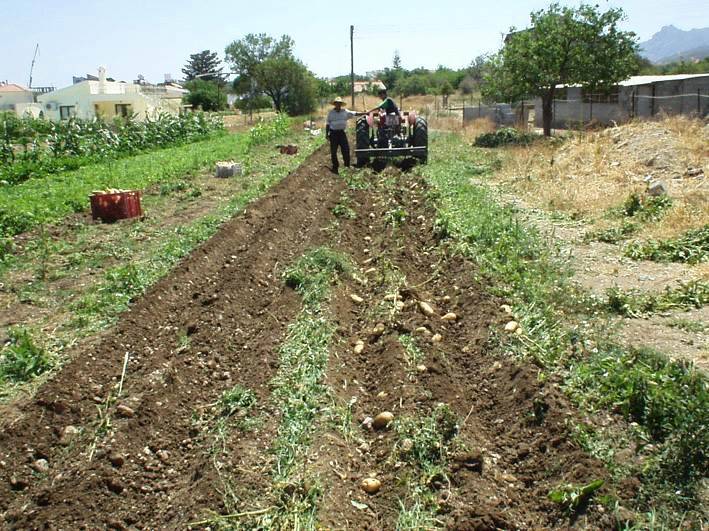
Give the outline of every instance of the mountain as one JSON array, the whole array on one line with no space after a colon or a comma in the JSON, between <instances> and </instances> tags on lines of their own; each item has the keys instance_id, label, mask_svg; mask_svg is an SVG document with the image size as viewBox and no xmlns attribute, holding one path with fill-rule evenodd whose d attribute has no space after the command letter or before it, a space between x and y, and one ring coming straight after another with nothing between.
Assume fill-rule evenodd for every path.
<instances>
[{"instance_id":1,"label":"mountain","mask_svg":"<svg viewBox=\"0 0 709 531\"><path fill-rule=\"evenodd\" d=\"M701 59L709 54L709 28L695 29L684 31L671 25L664 27L649 40L640 44L641 55L654 63L661 64L682 58L686 60L695 59Z\"/></svg>"}]
</instances>

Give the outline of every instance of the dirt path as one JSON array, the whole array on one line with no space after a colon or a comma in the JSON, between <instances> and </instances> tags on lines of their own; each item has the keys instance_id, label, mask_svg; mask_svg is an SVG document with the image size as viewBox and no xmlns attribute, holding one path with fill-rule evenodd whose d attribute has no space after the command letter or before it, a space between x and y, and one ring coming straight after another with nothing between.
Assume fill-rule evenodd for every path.
<instances>
[{"instance_id":1,"label":"dirt path","mask_svg":"<svg viewBox=\"0 0 709 531\"><path fill-rule=\"evenodd\" d=\"M299 297L281 281L282 269L309 249L326 244L352 257L360 271L334 292L329 309L338 328L325 381L338 404L351 404L350 437L321 420L315 427L305 467L319 476L323 494L317 516L325 528L394 529L402 505L411 502L410 486L421 479L415 464L401 458L400 444L393 431L377 432L359 426L365 418L387 408L398 418L421 418L445 403L458 419L457 440L447 474L426 479L422 485L436 495L442 512L434 516L440 525L455 529L521 529L570 526L560 509L546 498L548 491L562 483L585 484L606 474L600 465L577 449L567 435L567 423L575 414L551 383L539 382L536 367L519 365L489 356L489 329L503 324L499 304L476 279L474 265L449 255L433 233L434 212L425 203L423 180L413 174L386 173L368 188L348 191L355 217L338 221L332 212L347 184L326 170L327 150L322 149L191 255L124 314L117 326L66 366L11 418L0 420L0 513L8 529L180 529L210 513L225 511L220 470L225 467L253 500L268 496L269 448L278 418L269 404L270 382L278 368L278 348L301 306ZM257 396L260 415L270 420L254 431L235 432L225 443L227 460L216 463L195 420L236 383L249 388ZM372 497L359 491L360 479L373 472L382 480L383 489ZM591 528L609 528L610 518L593 510L574 523ZM400 340L403 336L415 338L424 357L414 364ZM435 313L428 317L419 312L418 301L429 301ZM366 342L362 355L351 354L358 338ZM458 314L455 322L440 319L447 311ZM385 329L380 335L370 332L381 321ZM354 292L365 300L357 304L350 297ZM383 300L394 292L398 299Z\"/></svg>"},{"instance_id":2,"label":"dirt path","mask_svg":"<svg viewBox=\"0 0 709 531\"><path fill-rule=\"evenodd\" d=\"M535 226L559 247L560 255L567 259L574 272L573 281L586 291L602 299L609 288L643 292L661 292L666 289L674 289L681 283L696 281L707 281L709 277L709 267L705 264L661 263L644 260L636 260L623 256L623 246L599 242L586 242L584 237L590 228L583 223L554 218L544 211L531 207L528 203L501 187L496 187L488 182L479 182L484 186L490 187L499 196L500 200L512 206L521 213L527 222ZM707 307L697 309L668 311L658 315L636 318L615 318L614 323L618 328L619 335L627 345L634 347L651 347L664 353L675 359L691 360L699 369L709 371L709 329L706 325ZM682 322L696 323L694 327L683 327Z\"/></svg>"}]
</instances>

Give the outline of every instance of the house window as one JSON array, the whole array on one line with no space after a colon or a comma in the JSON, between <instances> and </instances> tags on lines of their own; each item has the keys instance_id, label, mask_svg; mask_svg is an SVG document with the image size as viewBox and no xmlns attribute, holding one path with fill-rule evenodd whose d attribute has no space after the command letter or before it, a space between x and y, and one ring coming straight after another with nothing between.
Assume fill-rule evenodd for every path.
<instances>
[{"instance_id":1,"label":"house window","mask_svg":"<svg viewBox=\"0 0 709 531\"><path fill-rule=\"evenodd\" d=\"M60 106L59 108L60 114L60 118L61 120L65 120L70 118L76 116L76 111L75 106L71 105L73 106Z\"/></svg>"},{"instance_id":2,"label":"house window","mask_svg":"<svg viewBox=\"0 0 709 531\"><path fill-rule=\"evenodd\" d=\"M582 89L582 97L584 103L602 103L617 104L619 101L619 86L615 86L608 89L596 89L592 91L588 89Z\"/></svg>"},{"instance_id":3,"label":"house window","mask_svg":"<svg viewBox=\"0 0 709 531\"><path fill-rule=\"evenodd\" d=\"M129 118L132 114L131 105L129 104L115 104L115 114L124 118Z\"/></svg>"}]
</instances>

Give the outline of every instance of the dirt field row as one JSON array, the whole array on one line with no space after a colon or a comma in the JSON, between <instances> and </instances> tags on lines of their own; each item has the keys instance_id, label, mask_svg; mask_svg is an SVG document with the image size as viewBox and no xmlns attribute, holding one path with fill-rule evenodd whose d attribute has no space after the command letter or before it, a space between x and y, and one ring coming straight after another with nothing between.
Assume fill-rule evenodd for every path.
<instances>
[{"instance_id":1,"label":"dirt field row","mask_svg":"<svg viewBox=\"0 0 709 531\"><path fill-rule=\"evenodd\" d=\"M586 484L606 476L604 468L569 441L566 425L576 414L551 383L539 382L536 368L489 356L489 332L506 324L501 305L476 279L475 266L449 255L433 231L434 213L424 199L425 181L414 172L352 173L352 183L328 173L326 150L320 149L293 173L182 262L124 314L117 325L83 350L10 418L3 418L0 436L0 512L8 529L162 529L235 527L256 528L269 518L274 521L298 504L312 504L317 523L327 529L393 529L409 516L432 527L463 529L521 529L576 526L607 529L614 519L593 505L574 521L546 495L559 484ZM324 309L334 328L322 381L323 399L312 412L312 424L288 485L277 484L273 446L287 420L276 394L282 346L304 305L299 294L283 282L283 270L314 248L328 247L348 258L355 268L335 285ZM227 390L248 389L254 406L237 421L213 413ZM396 420L388 430L371 430L366 419L389 410ZM431 432L444 435L433 446L418 447L425 419L432 419ZM376 477L382 484L377 494L366 494L359 486L365 477ZM419 450L438 448L431 462L440 468L423 467ZM422 313L420 301L430 304L432 314ZM633 496L630 484L618 497ZM440 318L454 312L454 321Z\"/></svg>"}]
</instances>

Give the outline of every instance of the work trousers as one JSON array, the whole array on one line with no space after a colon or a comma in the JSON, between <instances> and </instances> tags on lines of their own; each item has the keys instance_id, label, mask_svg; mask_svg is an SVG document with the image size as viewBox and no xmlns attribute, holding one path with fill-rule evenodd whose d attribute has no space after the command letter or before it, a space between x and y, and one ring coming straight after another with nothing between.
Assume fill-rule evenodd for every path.
<instances>
[{"instance_id":1,"label":"work trousers","mask_svg":"<svg viewBox=\"0 0 709 531\"><path fill-rule=\"evenodd\" d=\"M350 167L350 149L346 133L343 129L342 131L336 130L337 131L331 130L329 139L332 163L333 170L337 170L339 166L337 155L338 146L341 150L345 167Z\"/></svg>"}]
</instances>

